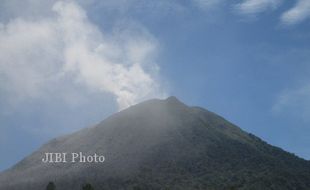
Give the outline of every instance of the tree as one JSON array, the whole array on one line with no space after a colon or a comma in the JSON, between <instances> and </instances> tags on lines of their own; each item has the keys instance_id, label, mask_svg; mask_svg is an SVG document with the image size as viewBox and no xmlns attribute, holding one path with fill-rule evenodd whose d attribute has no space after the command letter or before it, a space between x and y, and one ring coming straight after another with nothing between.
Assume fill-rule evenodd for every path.
<instances>
[{"instance_id":1,"label":"tree","mask_svg":"<svg viewBox=\"0 0 310 190\"><path fill-rule=\"evenodd\" d=\"M55 184L53 182L49 182L46 188L46 190L55 190L56 188Z\"/></svg>"},{"instance_id":2,"label":"tree","mask_svg":"<svg viewBox=\"0 0 310 190\"><path fill-rule=\"evenodd\" d=\"M86 184L81 188L84 190L94 190L94 189L91 184L88 183Z\"/></svg>"},{"instance_id":3,"label":"tree","mask_svg":"<svg viewBox=\"0 0 310 190\"><path fill-rule=\"evenodd\" d=\"M237 187L233 186L231 186L230 185L229 190L237 190Z\"/></svg>"}]
</instances>

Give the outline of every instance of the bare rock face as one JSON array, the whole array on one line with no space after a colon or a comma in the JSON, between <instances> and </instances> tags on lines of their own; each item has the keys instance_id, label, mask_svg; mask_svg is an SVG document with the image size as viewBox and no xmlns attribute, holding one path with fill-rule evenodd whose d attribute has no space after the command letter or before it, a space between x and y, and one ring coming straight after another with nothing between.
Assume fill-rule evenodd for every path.
<instances>
[{"instance_id":1,"label":"bare rock face","mask_svg":"<svg viewBox=\"0 0 310 190\"><path fill-rule=\"evenodd\" d=\"M266 190L270 189L289 190L310 190L310 163L278 148L271 146L253 135L249 134L217 115L199 107L190 107L184 104L174 97L170 97L165 100L154 99L138 104L111 116L94 127L86 128L70 135L60 137L52 140L8 170L0 174L0 190L21 190L25 189L38 190L44 190L50 181L54 182L57 190L68 190L81 189L83 184L89 183L96 189L182 189L223 189ZM71 162L71 152L86 155L104 155L104 162L94 162L90 163L84 162ZM42 163L45 153L67 153L67 163Z\"/></svg>"}]
</instances>

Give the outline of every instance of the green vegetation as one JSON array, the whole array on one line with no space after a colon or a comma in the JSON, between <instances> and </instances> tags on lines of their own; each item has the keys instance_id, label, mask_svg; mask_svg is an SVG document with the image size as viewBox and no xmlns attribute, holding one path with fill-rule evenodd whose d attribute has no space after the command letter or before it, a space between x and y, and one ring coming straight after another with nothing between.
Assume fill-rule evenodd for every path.
<instances>
[{"instance_id":1,"label":"green vegetation","mask_svg":"<svg viewBox=\"0 0 310 190\"><path fill-rule=\"evenodd\" d=\"M252 134L247 133L216 114L197 107L188 107L171 99L167 101L152 101L138 105L117 114L96 127L88 129L48 144L48 147L74 147L80 149L81 141L85 150L97 151L108 147L107 155L110 159L104 164L74 164L74 167L56 167L49 165L48 170L50 179L57 179L57 189L76 190L80 189L87 190L155 190L310 190L310 162L300 158L279 148L270 145ZM42 173L47 172L46 167L41 168L35 165L31 178L38 179L38 183L34 185L32 181L25 185L20 182L20 186L1 188L0 182L0 189L21 189L42 190L41 184L44 178L39 181ZM16 173L21 172L30 165L26 162L16 168ZM27 159L34 163L38 156L33 156ZM55 185L52 183L48 185L48 190L55 189ZM41 152L47 152L45 147Z\"/></svg>"},{"instance_id":2,"label":"green vegetation","mask_svg":"<svg viewBox=\"0 0 310 190\"><path fill-rule=\"evenodd\" d=\"M54 182L49 182L46 188L46 190L56 190L56 186L55 186Z\"/></svg>"},{"instance_id":3,"label":"green vegetation","mask_svg":"<svg viewBox=\"0 0 310 190\"><path fill-rule=\"evenodd\" d=\"M94 189L90 183L85 184L82 188L82 190L94 190Z\"/></svg>"}]
</instances>

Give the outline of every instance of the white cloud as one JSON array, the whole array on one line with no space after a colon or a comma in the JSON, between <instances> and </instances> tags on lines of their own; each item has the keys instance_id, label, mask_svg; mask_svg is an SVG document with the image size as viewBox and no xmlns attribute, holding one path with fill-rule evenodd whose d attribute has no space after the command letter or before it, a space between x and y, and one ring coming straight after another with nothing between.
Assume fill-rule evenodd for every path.
<instances>
[{"instance_id":1,"label":"white cloud","mask_svg":"<svg viewBox=\"0 0 310 190\"><path fill-rule=\"evenodd\" d=\"M277 114L282 114L291 116L303 119L304 121L309 122L310 110L310 85L305 85L301 87L294 89L288 89L280 94L272 109L273 112Z\"/></svg>"},{"instance_id":2,"label":"white cloud","mask_svg":"<svg viewBox=\"0 0 310 190\"><path fill-rule=\"evenodd\" d=\"M58 39L54 38L58 36L55 30L53 29L55 24L48 21L28 22L21 19L16 19L5 25L0 28L0 58L1 86L1 90L13 92L13 95L20 97L21 96L35 97L40 93L40 89L45 81L50 79L57 70L57 64L59 57Z\"/></svg>"},{"instance_id":3,"label":"white cloud","mask_svg":"<svg viewBox=\"0 0 310 190\"><path fill-rule=\"evenodd\" d=\"M216 6L223 2L223 0L193 0L194 3L200 7L200 8L205 9L207 10Z\"/></svg>"},{"instance_id":4,"label":"white cloud","mask_svg":"<svg viewBox=\"0 0 310 190\"><path fill-rule=\"evenodd\" d=\"M270 9L273 10L275 9L281 4L282 0L243 0L242 2L237 4L236 7L236 8L240 13L245 14L254 14L262 12Z\"/></svg>"},{"instance_id":5,"label":"white cloud","mask_svg":"<svg viewBox=\"0 0 310 190\"><path fill-rule=\"evenodd\" d=\"M22 0L24 1L16 0L1 0L0 11L0 22L8 22L13 19L19 17L19 18L28 19L35 19L41 17L41 18L45 16L51 16L54 12L50 9L57 0L43 0L45 1L39 0Z\"/></svg>"},{"instance_id":6,"label":"white cloud","mask_svg":"<svg viewBox=\"0 0 310 190\"><path fill-rule=\"evenodd\" d=\"M298 0L298 1L295 6L284 13L282 14L281 19L284 24L290 25L299 23L310 17L310 1L308 0Z\"/></svg>"},{"instance_id":7,"label":"white cloud","mask_svg":"<svg viewBox=\"0 0 310 190\"><path fill-rule=\"evenodd\" d=\"M158 46L155 39L142 27L137 25L128 27L124 26L114 29L113 33L104 33L97 27L89 21L85 12L82 8L72 1L68 2L60 2L54 4L52 10L55 12L53 16L31 19L16 18L5 24L0 24L0 91L11 97L22 99L44 97L56 89L66 89L58 87L64 84L77 85L85 86L88 90L105 93L110 93L115 96L120 109L127 107L144 99L161 95L160 87L156 77L158 68L154 60ZM67 80L71 80L68 84ZM61 92L57 94L61 96Z\"/></svg>"}]
</instances>

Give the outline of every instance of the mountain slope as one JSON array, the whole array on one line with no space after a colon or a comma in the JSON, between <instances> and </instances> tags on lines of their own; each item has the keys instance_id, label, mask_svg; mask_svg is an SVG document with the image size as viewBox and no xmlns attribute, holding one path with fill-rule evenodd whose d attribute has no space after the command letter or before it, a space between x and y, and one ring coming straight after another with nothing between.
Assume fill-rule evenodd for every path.
<instances>
[{"instance_id":1,"label":"mountain slope","mask_svg":"<svg viewBox=\"0 0 310 190\"><path fill-rule=\"evenodd\" d=\"M310 163L276 147L269 145L253 135L249 134L217 115L201 108L187 106L174 97L163 100L150 100L131 107L113 115L94 127L86 128L73 134L54 139L10 169L0 174L0 189L12 190L29 189L35 190L44 189L49 181L54 181L59 190L79 189L83 183L89 182L97 189L227 189L262 190L273 189L290 190L295 189L310 190ZM82 152L86 155L95 153L105 155L105 163L41 163L45 152Z\"/></svg>"}]
</instances>

